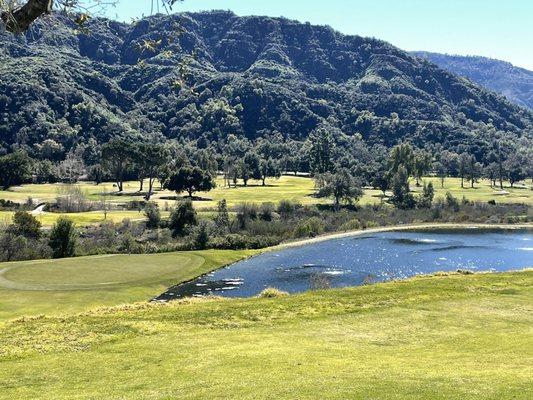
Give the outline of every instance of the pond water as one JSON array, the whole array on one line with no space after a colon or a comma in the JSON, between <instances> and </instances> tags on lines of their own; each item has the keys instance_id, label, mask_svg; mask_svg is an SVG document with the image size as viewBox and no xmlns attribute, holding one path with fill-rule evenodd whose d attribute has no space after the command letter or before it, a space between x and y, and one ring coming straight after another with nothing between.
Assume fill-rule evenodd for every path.
<instances>
[{"instance_id":1,"label":"pond water","mask_svg":"<svg viewBox=\"0 0 533 400\"><path fill-rule=\"evenodd\" d=\"M173 287L153 300L166 301L183 297L213 295L229 297L250 297L258 294L268 286L292 293L302 292L311 289L347 287L443 271L454 271L461 269L476 271L505 271L533 266L533 230L492 230L471 228L473 229L443 229L412 231L391 231L334 239L266 253L237 263L184 284Z\"/></svg>"}]
</instances>

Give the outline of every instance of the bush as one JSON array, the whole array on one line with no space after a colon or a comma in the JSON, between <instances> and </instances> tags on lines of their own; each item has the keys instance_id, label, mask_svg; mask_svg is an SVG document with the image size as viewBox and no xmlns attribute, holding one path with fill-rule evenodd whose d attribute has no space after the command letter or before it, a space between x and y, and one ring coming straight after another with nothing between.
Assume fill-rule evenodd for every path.
<instances>
[{"instance_id":1,"label":"bush","mask_svg":"<svg viewBox=\"0 0 533 400\"><path fill-rule=\"evenodd\" d=\"M321 234L325 231L325 224L323 220L317 217L312 217L299 223L295 229L293 233L294 237L313 237L317 236Z\"/></svg>"},{"instance_id":2,"label":"bush","mask_svg":"<svg viewBox=\"0 0 533 400\"><path fill-rule=\"evenodd\" d=\"M355 218L343 224L340 229L343 231L350 231L359 230L363 227L362 222Z\"/></svg>"},{"instance_id":3,"label":"bush","mask_svg":"<svg viewBox=\"0 0 533 400\"><path fill-rule=\"evenodd\" d=\"M281 200L278 205L277 210L278 214L284 219L287 219L293 215L297 209L301 207L299 203L288 200Z\"/></svg>"},{"instance_id":4,"label":"bush","mask_svg":"<svg viewBox=\"0 0 533 400\"><path fill-rule=\"evenodd\" d=\"M277 298L284 297L289 295L289 293L275 288L266 288L257 296L260 298Z\"/></svg>"},{"instance_id":5,"label":"bush","mask_svg":"<svg viewBox=\"0 0 533 400\"><path fill-rule=\"evenodd\" d=\"M15 233L24 237L38 239L41 235L41 229L42 225L34 216L27 212L23 211L17 211L13 217L13 224L12 228Z\"/></svg>"},{"instance_id":6,"label":"bush","mask_svg":"<svg viewBox=\"0 0 533 400\"><path fill-rule=\"evenodd\" d=\"M201 250L206 249L209 241L210 233L210 227L207 221L201 221L199 225L198 225L193 233L193 243L194 249Z\"/></svg>"},{"instance_id":7,"label":"bush","mask_svg":"<svg viewBox=\"0 0 533 400\"><path fill-rule=\"evenodd\" d=\"M149 202L145 205L144 212L144 213L147 219L146 227L150 229L156 229L160 226L161 220L161 215L158 204L153 202Z\"/></svg>"},{"instance_id":8,"label":"bush","mask_svg":"<svg viewBox=\"0 0 533 400\"><path fill-rule=\"evenodd\" d=\"M50 234L49 245L52 250L52 256L55 258L71 257L75 255L75 251L77 238L77 233L72 220L65 217L60 217L52 229Z\"/></svg>"},{"instance_id":9,"label":"bush","mask_svg":"<svg viewBox=\"0 0 533 400\"><path fill-rule=\"evenodd\" d=\"M189 199L184 201L180 201L177 205L176 208L172 211L170 216L169 227L172 231L174 237L176 237L184 234L186 229L196 225L197 223L197 215L192 203Z\"/></svg>"},{"instance_id":10,"label":"bush","mask_svg":"<svg viewBox=\"0 0 533 400\"><path fill-rule=\"evenodd\" d=\"M273 203L264 203L260 206L259 213L259 218L264 221L272 221L274 214L275 207Z\"/></svg>"},{"instance_id":11,"label":"bush","mask_svg":"<svg viewBox=\"0 0 533 400\"><path fill-rule=\"evenodd\" d=\"M446 197L446 202L447 206L451 208L456 212L458 212L460 208L459 202L458 201L450 192L446 192L445 199Z\"/></svg>"}]
</instances>

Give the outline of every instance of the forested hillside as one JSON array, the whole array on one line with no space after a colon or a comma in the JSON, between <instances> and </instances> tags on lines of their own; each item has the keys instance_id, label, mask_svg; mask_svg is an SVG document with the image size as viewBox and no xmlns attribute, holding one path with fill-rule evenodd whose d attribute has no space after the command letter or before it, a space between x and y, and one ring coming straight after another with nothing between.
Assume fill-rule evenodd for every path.
<instances>
[{"instance_id":1,"label":"forested hillside","mask_svg":"<svg viewBox=\"0 0 533 400\"><path fill-rule=\"evenodd\" d=\"M507 62L478 56L461 56L435 53L425 52L414 52L412 53L424 58L453 73L467 78L478 84L505 96L517 104L523 106L533 109L533 72L523 68L516 67Z\"/></svg>"},{"instance_id":2,"label":"forested hillside","mask_svg":"<svg viewBox=\"0 0 533 400\"><path fill-rule=\"evenodd\" d=\"M264 136L292 143L303 141L319 127L327 128L339 145L354 138L366 146L390 147L400 141L410 141L415 146L433 151L444 148L459 152L468 151L479 159L497 142L523 143L533 130L533 114L506 99L379 40L341 34L328 27L314 26L280 18L258 17L238 17L229 12L216 12L148 17L131 25L96 18L81 29L68 20L56 15L39 21L23 36L0 33L0 154L22 148L32 157L60 161L75 148L88 143L94 147L118 135L166 137L195 147L221 149L228 136L234 134L252 140Z\"/></svg>"}]
</instances>

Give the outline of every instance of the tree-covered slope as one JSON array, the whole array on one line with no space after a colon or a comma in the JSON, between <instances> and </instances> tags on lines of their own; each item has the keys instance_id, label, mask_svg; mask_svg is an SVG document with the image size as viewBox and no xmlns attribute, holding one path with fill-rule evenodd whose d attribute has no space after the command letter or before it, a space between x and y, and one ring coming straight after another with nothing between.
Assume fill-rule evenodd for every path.
<instances>
[{"instance_id":1,"label":"tree-covered slope","mask_svg":"<svg viewBox=\"0 0 533 400\"><path fill-rule=\"evenodd\" d=\"M137 132L143 135L161 134L169 138L197 141L200 147L234 133L251 139L276 132L295 140L302 140L320 124L349 135L359 133L369 143L391 145L406 138L421 147L431 145L452 148L487 140L486 134L514 137L530 134L533 126L533 114L493 93L379 40L341 34L328 27L319 27L279 18L261 17L238 17L228 12L207 12L169 16L156 15L131 25L100 19L93 20L81 31L69 21L58 16L38 22L22 37L0 32L0 145L6 152L19 147L32 151L47 137L61 143L67 148L92 139L102 143L118 133Z\"/></svg>"},{"instance_id":2,"label":"tree-covered slope","mask_svg":"<svg viewBox=\"0 0 533 400\"><path fill-rule=\"evenodd\" d=\"M465 77L482 86L501 94L505 96L517 104L533 109L533 72L523 68L516 67L507 62L478 56L461 56L435 53L425 52L414 52L413 54L420 56L457 75Z\"/></svg>"}]
</instances>

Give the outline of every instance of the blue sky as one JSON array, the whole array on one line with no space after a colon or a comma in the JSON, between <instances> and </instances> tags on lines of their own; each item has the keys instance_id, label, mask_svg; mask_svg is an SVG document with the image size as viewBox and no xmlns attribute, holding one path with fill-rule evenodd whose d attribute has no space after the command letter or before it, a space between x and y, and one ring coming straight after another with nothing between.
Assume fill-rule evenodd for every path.
<instances>
[{"instance_id":1,"label":"blue sky","mask_svg":"<svg viewBox=\"0 0 533 400\"><path fill-rule=\"evenodd\" d=\"M533 0L269 0L187 0L175 6L175 11L193 11L218 9L231 10L238 15L259 15L280 16L321 25L329 25L343 33L374 37L385 40L405 50L422 50L465 55L481 55L509 61L516 65L533 70ZM124 20L150 14L151 0L120 0L118 7L107 11L110 17Z\"/></svg>"}]
</instances>

